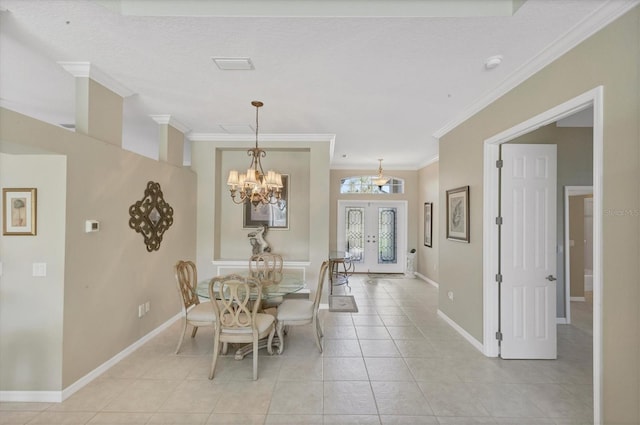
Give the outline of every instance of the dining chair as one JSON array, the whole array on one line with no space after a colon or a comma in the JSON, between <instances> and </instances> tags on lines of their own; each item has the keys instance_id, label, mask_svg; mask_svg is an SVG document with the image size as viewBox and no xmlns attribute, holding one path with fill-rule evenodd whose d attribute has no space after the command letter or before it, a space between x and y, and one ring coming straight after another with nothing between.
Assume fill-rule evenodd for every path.
<instances>
[{"instance_id":1,"label":"dining chair","mask_svg":"<svg viewBox=\"0 0 640 425\"><path fill-rule=\"evenodd\" d=\"M258 280L254 278L233 274L225 276L214 277L209 284L209 291L210 299L218 299L218 303L212 303L217 318L214 333L214 341L213 356L210 370L209 379L213 379L217 360L220 350L220 343L223 343L223 354L226 354L227 343L253 343L253 379L256 380L258 375L258 362L259 340L268 336L267 351L272 355L272 344L275 331L275 319L273 315L263 313L259 313L262 294L262 286Z\"/></svg>"},{"instance_id":2,"label":"dining chair","mask_svg":"<svg viewBox=\"0 0 640 425\"><path fill-rule=\"evenodd\" d=\"M258 279L264 286L280 282L282 279L283 267L283 259L282 255L265 252L264 253L252 255L249 260L249 271L251 276ZM277 307L283 302L283 297L274 297L263 300L262 305L263 310L266 310Z\"/></svg>"},{"instance_id":3,"label":"dining chair","mask_svg":"<svg viewBox=\"0 0 640 425\"><path fill-rule=\"evenodd\" d=\"M179 353L188 324L193 326L191 337L195 337L199 326L214 326L216 319L215 311L211 308L211 304L208 300L201 303L196 291L197 281L197 268L194 262L190 261L180 260L174 266L175 272L175 276L182 303L184 320L182 330L175 353Z\"/></svg>"},{"instance_id":4,"label":"dining chair","mask_svg":"<svg viewBox=\"0 0 640 425\"><path fill-rule=\"evenodd\" d=\"M316 343L321 353L323 350L320 338L323 337L323 331L318 316L318 311L323 289L323 285L326 278L327 270L329 266L329 261L324 261L321 266L318 279L318 284L313 301L301 299L285 299L280 305L277 310L277 321L276 330L280 344L278 350L278 354L283 353L284 345L283 331L285 326L313 324L315 332Z\"/></svg>"}]
</instances>

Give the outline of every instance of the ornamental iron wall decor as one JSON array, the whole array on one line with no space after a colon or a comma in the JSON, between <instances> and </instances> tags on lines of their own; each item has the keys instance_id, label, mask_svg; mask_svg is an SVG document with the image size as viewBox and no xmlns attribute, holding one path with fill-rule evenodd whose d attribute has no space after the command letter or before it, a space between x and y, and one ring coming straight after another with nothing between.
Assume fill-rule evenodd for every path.
<instances>
[{"instance_id":1,"label":"ornamental iron wall decor","mask_svg":"<svg viewBox=\"0 0 640 425\"><path fill-rule=\"evenodd\" d=\"M147 251L151 252L155 250L159 250L164 232L169 229L173 222L173 209L163 198L163 194L159 184L151 181L147 183L143 199L137 202L129 208L130 217L129 226L137 232L143 235Z\"/></svg>"}]
</instances>

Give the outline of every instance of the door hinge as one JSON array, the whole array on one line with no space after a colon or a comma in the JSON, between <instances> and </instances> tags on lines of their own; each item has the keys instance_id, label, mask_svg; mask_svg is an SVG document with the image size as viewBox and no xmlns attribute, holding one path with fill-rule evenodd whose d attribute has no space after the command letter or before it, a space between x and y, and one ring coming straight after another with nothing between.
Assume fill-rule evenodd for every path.
<instances>
[{"instance_id":1,"label":"door hinge","mask_svg":"<svg viewBox=\"0 0 640 425\"><path fill-rule=\"evenodd\" d=\"M495 333L496 340L501 341L503 340L503 334L499 331Z\"/></svg>"},{"instance_id":2,"label":"door hinge","mask_svg":"<svg viewBox=\"0 0 640 425\"><path fill-rule=\"evenodd\" d=\"M496 274L495 277L496 282L501 283L503 279L503 278L502 274Z\"/></svg>"},{"instance_id":3,"label":"door hinge","mask_svg":"<svg viewBox=\"0 0 640 425\"><path fill-rule=\"evenodd\" d=\"M502 225L503 223L503 218L501 217L496 217L496 225Z\"/></svg>"},{"instance_id":4,"label":"door hinge","mask_svg":"<svg viewBox=\"0 0 640 425\"><path fill-rule=\"evenodd\" d=\"M498 168L502 168L503 166L503 160L497 160L496 163L496 167Z\"/></svg>"}]
</instances>

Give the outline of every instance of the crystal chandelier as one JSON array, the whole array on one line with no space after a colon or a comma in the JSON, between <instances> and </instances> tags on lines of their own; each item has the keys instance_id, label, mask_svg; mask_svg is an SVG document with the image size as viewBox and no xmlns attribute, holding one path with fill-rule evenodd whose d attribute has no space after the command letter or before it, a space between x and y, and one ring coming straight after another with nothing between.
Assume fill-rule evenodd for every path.
<instances>
[{"instance_id":1,"label":"crystal chandelier","mask_svg":"<svg viewBox=\"0 0 640 425\"><path fill-rule=\"evenodd\" d=\"M383 175L383 171L382 166L381 164L383 159L378 159L379 163L378 175L377 178L373 179L373 183L380 188L386 184L390 179L389 177L384 177Z\"/></svg>"},{"instance_id":2,"label":"crystal chandelier","mask_svg":"<svg viewBox=\"0 0 640 425\"><path fill-rule=\"evenodd\" d=\"M256 109L256 124L255 131L256 135L255 148L248 149L247 153L251 158L251 163L246 173L239 173L235 170L230 170L227 182L233 202L237 204L250 203L255 207L261 204L276 204L280 201L283 186L281 174L270 170L265 176L260 159L266 157L266 152L258 147L258 109L263 106L263 102L257 101L250 102ZM239 199L235 196L239 193Z\"/></svg>"}]
</instances>

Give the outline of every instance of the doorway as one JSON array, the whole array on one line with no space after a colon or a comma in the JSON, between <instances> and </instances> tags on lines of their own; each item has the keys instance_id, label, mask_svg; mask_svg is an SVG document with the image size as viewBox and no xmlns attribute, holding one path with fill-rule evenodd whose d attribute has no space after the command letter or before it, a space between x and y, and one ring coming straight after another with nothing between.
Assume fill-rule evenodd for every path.
<instances>
[{"instance_id":1,"label":"doorway","mask_svg":"<svg viewBox=\"0 0 640 425\"><path fill-rule=\"evenodd\" d=\"M407 214L406 201L354 201L338 200L337 241L338 250L349 252L357 272L384 273L404 273L406 260Z\"/></svg>"},{"instance_id":2,"label":"doorway","mask_svg":"<svg viewBox=\"0 0 640 425\"><path fill-rule=\"evenodd\" d=\"M498 278L500 269L499 264L500 257L499 248L500 236L496 218L500 216L499 203L499 174L496 165L499 158L500 145L543 126L574 114L593 106L593 306L593 361L594 423L601 423L602 419L602 283L602 265L603 249L602 245L603 211L603 88L600 86L546 111L496 135L485 140L484 144L483 217L483 249L484 253L483 260L483 351L486 356L497 357L500 352L499 337L500 321L499 311L500 306Z\"/></svg>"}]
</instances>

